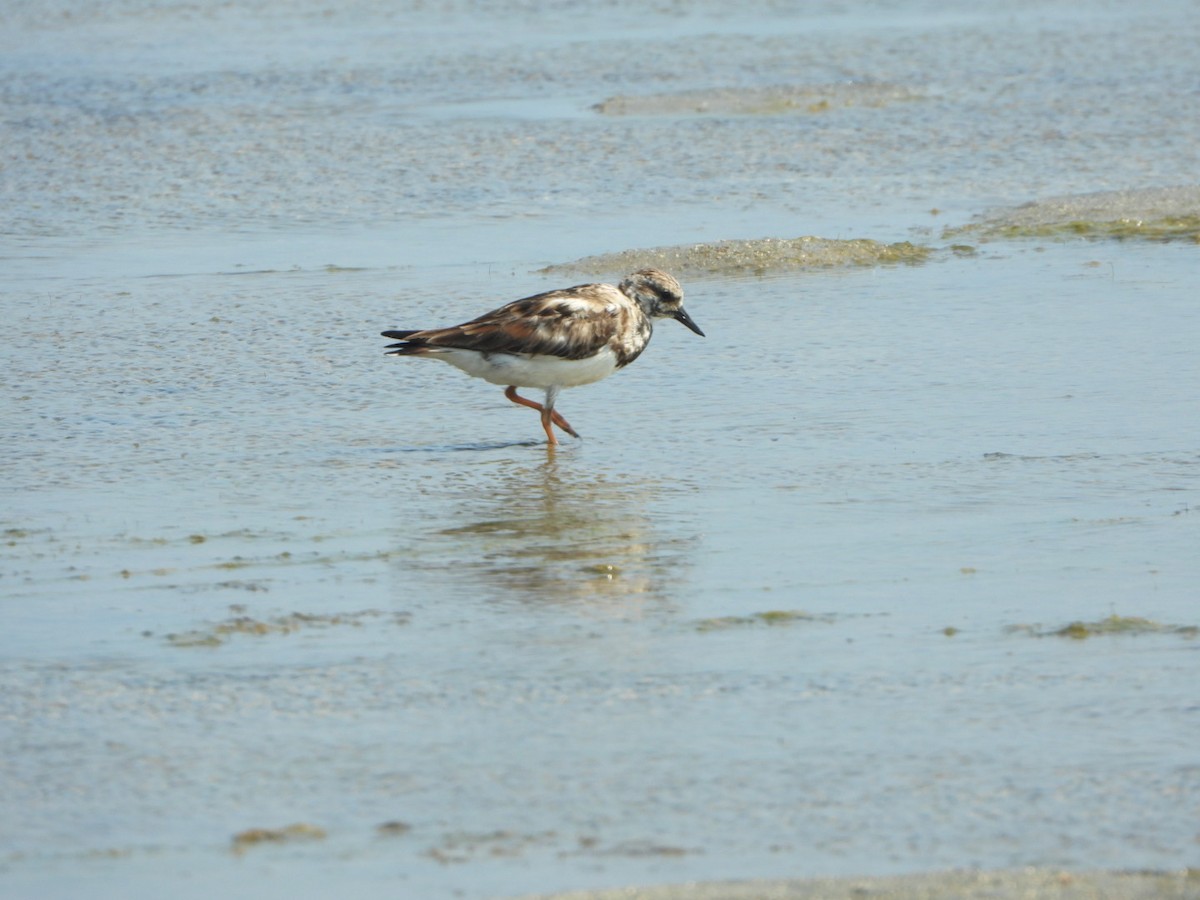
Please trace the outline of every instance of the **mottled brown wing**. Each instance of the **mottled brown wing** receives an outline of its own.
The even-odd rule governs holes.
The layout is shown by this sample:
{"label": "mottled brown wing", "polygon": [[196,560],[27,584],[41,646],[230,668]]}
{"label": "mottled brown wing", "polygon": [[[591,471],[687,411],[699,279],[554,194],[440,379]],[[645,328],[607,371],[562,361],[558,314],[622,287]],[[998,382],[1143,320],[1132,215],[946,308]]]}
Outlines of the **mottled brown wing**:
{"label": "mottled brown wing", "polygon": [[496,353],[515,353],[553,356],[565,359],[582,359],[594,355],[618,333],[627,310],[619,303],[620,294],[608,285],[586,285],[536,295],[515,301],[459,326],[415,332],[407,337],[410,342],[432,347],[449,347]]}

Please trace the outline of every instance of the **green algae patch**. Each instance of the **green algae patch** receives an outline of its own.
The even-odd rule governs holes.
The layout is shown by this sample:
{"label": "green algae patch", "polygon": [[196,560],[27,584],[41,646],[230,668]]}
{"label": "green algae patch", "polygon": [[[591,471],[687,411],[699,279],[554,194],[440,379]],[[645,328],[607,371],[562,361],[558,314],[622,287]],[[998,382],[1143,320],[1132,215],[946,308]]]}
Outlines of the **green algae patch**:
{"label": "green algae patch", "polygon": [[1120,616],[1115,614],[1092,622],[1074,621],[1060,628],[1044,630],[1031,626],[1013,626],[1010,631],[1029,634],[1038,637],[1060,637],[1076,640],[1085,640],[1092,637],[1110,635],[1172,634],[1190,638],[1200,637],[1200,626],[1163,624],[1142,617],[1130,616]]}
{"label": "green algae patch", "polygon": [[[294,566],[307,565],[326,566],[348,562],[386,562],[396,555],[394,551],[386,550],[363,552],[342,552],[322,553],[315,551],[305,552],[284,550],[277,553],[261,556],[248,556],[236,555],[223,560],[197,566],[193,571],[206,569],[221,572],[234,572],[246,569],[273,566]],[[189,544],[198,545],[204,544],[213,539],[200,535],[192,535],[185,538]],[[125,568],[117,573],[122,579],[147,574],[146,570],[135,571]],[[320,543],[330,539],[319,535],[308,539],[314,543]],[[149,574],[166,574],[174,570],[157,569],[150,570]],[[153,544],[166,543],[165,540],[153,539],[142,543]]]}
{"label": "green algae patch", "polygon": [[106,848],[90,850],[83,854],[83,859],[94,860],[104,860],[127,859],[134,855],[134,851],[129,848]]}
{"label": "green algae patch", "polygon": [[232,839],[232,849],[234,853],[240,854],[253,847],[265,844],[280,844],[307,841],[324,840],[327,836],[326,830],[308,823],[295,823],[281,828],[253,828],[237,833]]}
{"label": "green algae patch", "polygon": [[1056,197],[990,213],[971,224],[944,230],[943,237],[949,239],[962,235],[969,235],[983,241],[1000,240],[1142,240],[1156,242],[1178,241],[1200,243],[1200,185],[1172,188],[1114,191]]}
{"label": "green algae patch", "polygon": [[237,636],[254,636],[289,635],[304,629],[320,629],[343,626],[360,627],[369,619],[382,619],[398,625],[407,624],[411,617],[406,613],[387,613],[377,610],[364,610],[359,612],[323,615],[317,614],[292,613],[265,619],[256,619],[247,615],[236,615],[207,627],[187,632],[166,635],[167,643],[177,647],[219,647]]}
{"label": "green algae patch", "polygon": [[648,858],[653,857],[676,858],[698,853],[701,851],[673,845],[665,844],[655,840],[636,839],[621,842],[611,846],[594,848],[590,853],[597,856],[614,856],[636,858]]}
{"label": "green algae patch", "polygon": [[767,238],[748,240],[736,240],[632,250],[587,257],[569,263],[553,265],[539,270],[539,275],[598,276],[623,274],[645,267],[661,268],[679,277],[711,275],[763,275],[794,270],[902,264],[916,265],[925,262],[934,251],[929,247],[908,242],[886,243],[868,239],[829,239],[810,236],[792,238]]}
{"label": "green algae patch", "polygon": [[1161,242],[1180,241],[1200,243],[1200,216],[1185,216],[1151,220],[1125,218],[1108,221],[1090,221],[1076,220],[1067,222],[1026,225],[1003,225],[979,226],[978,234],[982,240],[1006,240],[1039,239],[1052,240],[1072,238],[1130,240],[1136,239]]}
{"label": "green algae patch", "polygon": [[1099,635],[1109,635],[1176,634],[1193,637],[1200,633],[1200,629],[1195,626],[1183,626],[1162,624],[1142,617],[1119,616],[1115,614],[1093,622],[1074,621],[1057,630],[1049,632],[1050,636],[1057,636],[1080,640]]}
{"label": "green algae patch", "polygon": [[832,618],[828,616],[820,616],[797,610],[772,610],[752,614],[747,616],[730,616],[701,619],[696,624],[696,630],[704,632],[760,625],[775,626],[787,625],[799,622],[828,622]]}
{"label": "green algae patch", "polygon": [[921,100],[924,95],[908,87],[888,83],[855,82],[811,85],[783,85],[753,88],[719,88],[639,95],[617,95],[594,105],[592,109],[599,114],[611,117],[634,116],[761,116],[816,115],[847,108],[881,109],[899,103]]}
{"label": "green algae patch", "polygon": [[487,833],[456,832],[444,835],[439,843],[423,852],[425,856],[444,865],[468,863],[483,858],[520,858],[530,850],[552,844],[558,838],[555,832],[526,833],[505,829],[498,829]]}
{"label": "green algae patch", "polygon": [[413,829],[409,823],[398,820],[390,820],[376,826],[376,834],[381,837],[398,837],[406,835]]}

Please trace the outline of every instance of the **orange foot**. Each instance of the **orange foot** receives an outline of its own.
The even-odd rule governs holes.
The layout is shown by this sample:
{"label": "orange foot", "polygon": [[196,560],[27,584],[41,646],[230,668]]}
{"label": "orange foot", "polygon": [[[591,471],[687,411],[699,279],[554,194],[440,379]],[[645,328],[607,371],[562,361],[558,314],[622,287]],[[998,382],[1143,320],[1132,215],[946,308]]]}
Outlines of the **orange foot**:
{"label": "orange foot", "polygon": [[552,423],[567,433],[576,438],[581,437],[560,414],[551,407],[547,407],[537,402],[521,396],[516,393],[516,386],[508,386],[505,391],[506,398],[513,402],[536,410],[540,412],[543,427],[548,437],[548,443],[555,446],[559,443],[552,430]]}

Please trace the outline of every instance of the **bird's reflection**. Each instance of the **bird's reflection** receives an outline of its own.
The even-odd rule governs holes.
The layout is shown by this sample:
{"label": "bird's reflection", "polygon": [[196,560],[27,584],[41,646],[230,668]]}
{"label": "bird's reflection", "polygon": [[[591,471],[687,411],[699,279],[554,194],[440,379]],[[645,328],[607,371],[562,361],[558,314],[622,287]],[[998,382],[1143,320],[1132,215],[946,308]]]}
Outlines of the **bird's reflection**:
{"label": "bird's reflection", "polygon": [[589,610],[627,615],[647,602],[666,600],[687,569],[692,539],[656,524],[656,514],[666,490],[661,484],[635,478],[614,465],[598,469],[578,458],[551,455],[538,462],[510,458],[473,467],[445,485],[451,496],[442,497],[450,525],[428,534],[420,566],[444,565],[447,578],[467,578],[485,598],[524,602],[585,603]]}

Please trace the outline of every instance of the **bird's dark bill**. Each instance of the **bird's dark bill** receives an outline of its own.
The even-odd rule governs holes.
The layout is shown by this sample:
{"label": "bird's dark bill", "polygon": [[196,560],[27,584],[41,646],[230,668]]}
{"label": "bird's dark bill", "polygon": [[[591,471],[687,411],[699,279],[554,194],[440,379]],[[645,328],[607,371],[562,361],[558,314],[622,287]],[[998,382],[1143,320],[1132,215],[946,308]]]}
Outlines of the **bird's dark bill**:
{"label": "bird's dark bill", "polygon": [[683,308],[681,307],[674,313],[673,317],[692,331],[698,335],[705,336],[703,331],[699,328]]}

